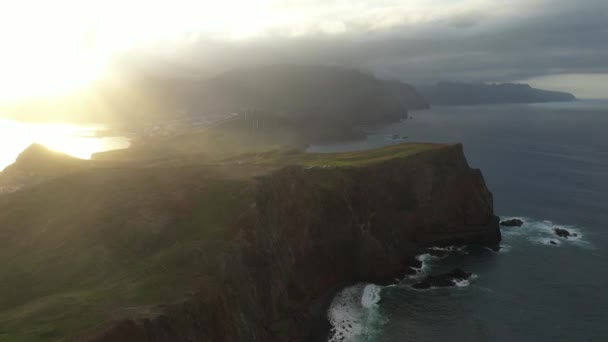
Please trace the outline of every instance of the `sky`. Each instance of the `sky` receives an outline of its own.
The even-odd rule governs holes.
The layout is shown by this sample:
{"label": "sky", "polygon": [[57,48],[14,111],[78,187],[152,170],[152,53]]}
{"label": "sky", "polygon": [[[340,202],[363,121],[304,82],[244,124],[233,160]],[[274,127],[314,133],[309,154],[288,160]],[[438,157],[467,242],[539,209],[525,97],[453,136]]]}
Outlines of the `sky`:
{"label": "sky", "polygon": [[338,65],[369,71],[383,78],[398,79],[416,84],[425,84],[445,80],[451,81],[494,82],[520,81],[550,89],[568,90],[583,98],[608,98],[608,5],[607,0],[378,0],[374,1],[352,0],[144,0],[0,0],[0,99],[68,92],[96,79],[118,74],[125,70],[184,75],[212,75],[240,65],[264,63],[306,63]]}

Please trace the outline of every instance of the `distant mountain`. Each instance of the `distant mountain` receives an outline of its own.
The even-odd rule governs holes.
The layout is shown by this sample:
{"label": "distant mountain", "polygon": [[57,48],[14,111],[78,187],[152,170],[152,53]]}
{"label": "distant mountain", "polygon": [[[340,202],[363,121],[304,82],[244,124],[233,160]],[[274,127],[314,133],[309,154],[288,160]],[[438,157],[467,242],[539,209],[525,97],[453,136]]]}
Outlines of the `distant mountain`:
{"label": "distant mountain", "polygon": [[397,81],[380,80],[371,75],[355,70],[335,67],[306,65],[266,65],[235,69],[209,79],[182,76],[173,78],[144,76],[131,77],[128,82],[117,85],[103,84],[100,89],[106,102],[122,114],[123,119],[149,120],[154,119],[164,120],[212,114],[255,111],[277,119],[347,122],[353,124],[386,122],[406,117],[408,110],[428,108],[428,103],[410,85]]}
{"label": "distant mountain", "polygon": [[223,74],[211,80],[210,84],[212,88],[228,97],[224,102],[242,107],[247,105],[283,118],[348,121],[354,123],[371,123],[397,119],[407,116],[407,110],[428,108],[426,101],[409,85],[396,81],[385,81],[355,70],[332,67],[313,66],[276,65],[237,69]]}
{"label": "distant mountain", "polygon": [[527,84],[515,84],[511,83],[497,84],[475,84],[452,82],[442,82],[433,86],[419,87],[417,88],[430,103],[434,105],[467,105],[484,104],[517,103],[554,102],[576,101],[575,95],[564,92],[550,91],[533,88]]}

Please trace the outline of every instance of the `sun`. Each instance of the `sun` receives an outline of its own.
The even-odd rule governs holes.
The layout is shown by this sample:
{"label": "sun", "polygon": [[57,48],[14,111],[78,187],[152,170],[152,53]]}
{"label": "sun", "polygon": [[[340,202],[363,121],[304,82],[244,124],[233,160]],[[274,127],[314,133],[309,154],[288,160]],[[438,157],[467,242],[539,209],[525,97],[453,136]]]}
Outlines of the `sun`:
{"label": "sun", "polygon": [[104,75],[106,68],[105,60],[100,57],[69,49],[52,52],[49,56],[38,61],[33,61],[27,58],[9,60],[5,58],[0,67],[0,100],[17,100],[33,98],[61,96],[79,89]]}
{"label": "sun", "polygon": [[56,96],[76,89],[102,76],[109,61],[109,53],[96,45],[91,29],[67,8],[68,2],[60,0],[54,8],[50,2],[23,0],[3,3],[0,12],[0,101],[36,97]]}
{"label": "sun", "polygon": [[0,101],[38,97],[51,97],[73,92],[100,78],[112,73],[112,64],[123,55],[136,52],[162,55],[170,55],[182,47],[187,49],[192,40],[197,41],[199,37],[210,37],[214,39],[249,39],[275,26],[298,18],[280,16],[273,11],[274,2],[270,0],[230,0],[222,1],[200,0],[38,0],[0,0]]}
{"label": "sun", "polygon": [[[123,1],[113,0],[7,0],[0,3],[0,102],[36,98],[45,98],[68,94],[80,89],[94,81],[107,76],[116,57],[150,40],[159,38],[161,33],[154,26],[161,21],[148,19],[145,2],[128,0]],[[159,13],[154,19],[161,18]]]}

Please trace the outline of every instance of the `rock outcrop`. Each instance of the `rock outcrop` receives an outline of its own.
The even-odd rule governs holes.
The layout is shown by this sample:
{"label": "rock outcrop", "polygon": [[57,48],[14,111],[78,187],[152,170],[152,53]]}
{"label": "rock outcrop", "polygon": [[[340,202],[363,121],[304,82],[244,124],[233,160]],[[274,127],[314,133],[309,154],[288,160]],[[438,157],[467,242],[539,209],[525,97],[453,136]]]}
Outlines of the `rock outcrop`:
{"label": "rock outcrop", "polygon": [[424,278],[423,280],[412,285],[413,288],[418,289],[425,289],[443,287],[451,287],[456,286],[457,282],[469,279],[472,275],[472,273],[466,272],[459,268],[456,268],[451,271],[447,273],[436,275],[430,275]]}
{"label": "rock outcrop", "polygon": [[520,227],[522,226],[524,222],[522,220],[516,219],[509,219],[500,222],[500,226],[511,227]]}
{"label": "rock outcrop", "polygon": [[553,230],[556,235],[563,238],[576,237],[579,235],[575,233],[572,233],[569,231],[565,229],[561,228],[554,228]]}
{"label": "rock outcrop", "polygon": [[498,219],[494,214],[492,195],[487,189],[480,171],[468,167],[460,144],[432,148],[407,157],[393,158],[360,166],[313,168],[294,165],[280,168],[269,174],[257,178],[253,186],[254,200],[234,222],[235,236],[230,249],[219,268],[217,282],[207,282],[189,298],[181,302],[155,308],[143,315],[116,321],[97,333],[90,341],[101,342],[172,341],[302,341],[319,339],[325,328],[325,312],[332,297],[343,286],[359,281],[379,281],[402,276],[415,264],[414,257],[421,249],[434,245],[479,244],[496,248],[500,238]]}

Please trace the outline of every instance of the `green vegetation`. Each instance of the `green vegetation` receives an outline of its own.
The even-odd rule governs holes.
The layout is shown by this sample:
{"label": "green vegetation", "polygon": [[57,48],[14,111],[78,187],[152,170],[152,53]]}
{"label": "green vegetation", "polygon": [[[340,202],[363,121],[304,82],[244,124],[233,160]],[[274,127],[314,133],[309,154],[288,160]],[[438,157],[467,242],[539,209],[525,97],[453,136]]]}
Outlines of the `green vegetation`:
{"label": "green vegetation", "polygon": [[311,167],[351,167],[362,166],[385,161],[390,159],[406,157],[427,150],[444,146],[439,144],[424,144],[409,143],[405,144],[400,144],[364,151],[360,151],[341,153],[304,153],[294,150],[277,149],[272,151],[259,153],[252,153],[240,155],[222,160],[220,162],[229,164],[238,163],[246,165],[264,164],[291,165],[299,165]]}
{"label": "green vegetation", "polygon": [[241,154],[212,159],[195,155],[180,159],[119,164],[101,163],[54,178],[20,192],[0,196],[0,342],[57,341],[87,333],[109,320],[146,311],[146,306],[178,300],[184,297],[204,280],[215,281],[217,270],[233,234],[233,222],[247,210],[252,202],[254,177],[287,165],[300,165],[308,167],[354,167],[412,155],[441,145],[419,144],[401,144],[368,151],[333,154],[308,154],[295,150],[276,149],[271,151]]}
{"label": "green vegetation", "polygon": [[192,289],[197,278],[213,274],[225,248],[231,220],[248,202],[248,181],[213,179],[206,173],[161,169],[89,171],[50,182],[25,191],[0,197],[0,341],[54,341],[83,332],[111,318],[129,314],[124,308],[175,301]]}

